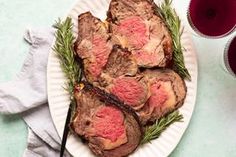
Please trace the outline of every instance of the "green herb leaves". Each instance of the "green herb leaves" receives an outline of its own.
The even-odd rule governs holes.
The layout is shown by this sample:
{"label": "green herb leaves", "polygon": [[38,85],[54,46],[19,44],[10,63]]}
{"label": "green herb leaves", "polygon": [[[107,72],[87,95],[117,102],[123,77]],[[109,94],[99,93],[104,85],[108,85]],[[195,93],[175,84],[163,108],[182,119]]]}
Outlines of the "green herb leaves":
{"label": "green herb leaves", "polygon": [[58,56],[60,60],[61,66],[65,75],[68,79],[67,85],[66,88],[70,94],[71,98],[73,101],[74,89],[75,84],[79,82],[81,78],[82,70],[80,65],[76,62],[75,58],[75,54],[73,48],[74,39],[75,39],[72,32],[72,28],[73,26],[71,18],[67,17],[65,21],[63,21],[63,22],[59,19],[54,26],[57,30],[55,35],[56,37],[55,45],[54,46],[54,50]]}
{"label": "green herb leaves", "polygon": [[65,88],[69,93],[71,102],[69,107],[72,109],[68,110],[72,112],[70,114],[68,111],[68,115],[72,118],[69,120],[72,120],[74,113],[75,115],[76,106],[76,102],[74,96],[74,88],[77,83],[81,81],[82,75],[82,69],[80,63],[77,62],[73,48],[74,43],[74,39],[75,39],[72,32],[72,28],[73,26],[71,18],[67,17],[65,21],[58,20],[54,26],[57,30],[55,35],[56,39],[55,44],[53,49],[54,51],[58,56],[60,60],[61,67],[66,76],[68,80],[68,81]]}
{"label": "green herb leaves", "polygon": [[152,125],[147,127],[145,130],[145,133],[143,138],[141,142],[141,144],[144,144],[151,141],[152,140],[158,138],[165,129],[166,131],[166,128],[175,122],[180,122],[183,118],[183,117],[179,112],[177,109],[176,111],[172,112],[156,121],[155,124]]}
{"label": "green herb leaves", "polygon": [[166,22],[168,28],[169,28],[172,38],[174,51],[173,54],[173,64],[174,62],[173,68],[183,79],[185,78],[191,80],[191,77],[188,71],[185,66],[184,62],[183,51],[184,50],[181,44],[181,37],[183,29],[182,31],[181,28],[181,22],[175,11],[171,6],[172,1],[170,0],[164,0],[164,1],[158,9],[157,11],[162,17]]}

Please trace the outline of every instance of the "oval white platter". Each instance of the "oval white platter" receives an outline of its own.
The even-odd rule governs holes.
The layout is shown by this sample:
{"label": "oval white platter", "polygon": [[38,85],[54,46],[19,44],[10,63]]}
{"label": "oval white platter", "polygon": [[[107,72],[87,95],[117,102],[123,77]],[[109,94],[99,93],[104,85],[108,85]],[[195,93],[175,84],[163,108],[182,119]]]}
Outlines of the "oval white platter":
{"label": "oval white platter", "polygon": [[[187,127],[190,121],[194,107],[195,103],[197,88],[197,77],[198,73],[197,68],[197,59],[195,50],[192,43],[192,40],[189,33],[184,29],[181,39],[182,44],[185,49],[184,54],[185,64],[191,76],[192,80],[190,81],[186,81],[187,89],[187,95],[183,106],[179,109],[184,118],[183,122],[175,123],[169,127],[164,131],[158,139],[154,140],[150,143],[138,147],[138,148],[130,157],[145,157],[143,156],[151,157],[166,157],[172,152],[179,142]],[[49,55],[47,71],[47,78],[48,96],[49,106],[52,118],[57,131],[60,137],[62,138],[65,121],[69,105],[69,96],[68,92],[64,90],[66,79],[64,74],[60,66],[59,60],[53,51]],[[95,16],[103,20],[106,18],[106,14],[110,0],[78,0],[69,12],[68,16],[72,18],[74,25],[73,29],[74,35],[76,38],[78,33],[77,29],[78,23],[77,24],[78,15],[87,11],[89,11]],[[73,156],[78,157],[94,157],[87,145],[82,143],[79,138],[71,134],[68,138],[66,148]]]}

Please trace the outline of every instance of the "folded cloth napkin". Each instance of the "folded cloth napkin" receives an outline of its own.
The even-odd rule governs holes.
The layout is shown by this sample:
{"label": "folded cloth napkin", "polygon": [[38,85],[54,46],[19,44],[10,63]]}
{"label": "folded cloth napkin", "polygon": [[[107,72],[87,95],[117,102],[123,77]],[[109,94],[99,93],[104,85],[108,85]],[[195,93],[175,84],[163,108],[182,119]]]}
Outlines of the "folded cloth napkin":
{"label": "folded cloth napkin", "polygon": [[[21,115],[28,126],[28,144],[23,156],[26,157],[58,157],[60,152],[60,146],[61,140],[58,135],[52,121],[47,102],[46,79],[46,70],[49,52],[50,52],[53,39],[54,35],[54,30],[47,28],[39,28],[37,29],[28,29],[25,34],[25,39],[31,46],[27,57],[20,72],[17,76],[15,80],[8,82],[0,84],[0,113],[7,114],[15,114],[17,113]],[[69,153],[65,152],[65,157],[70,157]]]}

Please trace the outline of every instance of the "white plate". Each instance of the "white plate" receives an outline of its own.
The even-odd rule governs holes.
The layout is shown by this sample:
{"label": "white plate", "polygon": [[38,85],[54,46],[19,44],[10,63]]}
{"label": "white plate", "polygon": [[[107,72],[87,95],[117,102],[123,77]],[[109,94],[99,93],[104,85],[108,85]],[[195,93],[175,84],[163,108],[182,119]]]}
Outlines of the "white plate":
{"label": "white plate", "polygon": [[[190,73],[192,78],[192,82],[186,81],[187,89],[187,96],[184,105],[180,109],[181,114],[183,114],[184,118],[184,122],[179,123],[175,123],[168,128],[158,139],[152,141],[152,142],[139,147],[131,156],[134,157],[142,157],[146,156],[151,157],[164,157],[169,155],[177,145],[181,138],[189,123],[194,108],[196,96],[197,86],[197,63],[196,54],[193,47],[192,41],[188,32],[184,31],[181,40],[182,44],[186,50],[184,53],[184,57],[186,66]],[[48,96],[49,106],[53,121],[60,137],[62,137],[66,117],[69,104],[69,94],[65,91],[63,87],[66,81],[65,77],[60,67],[59,60],[56,56],[54,52],[52,51],[49,56],[47,74]],[[86,11],[91,11],[93,15],[97,16],[103,20],[106,18],[106,13],[110,0],[78,0],[70,11],[68,16],[70,16],[73,20],[74,26],[73,30],[76,37],[77,35],[77,21],[78,15]],[[79,138],[73,135],[69,135],[66,147],[71,154],[76,157],[92,157],[94,156],[90,151],[86,144],[82,144]]]}

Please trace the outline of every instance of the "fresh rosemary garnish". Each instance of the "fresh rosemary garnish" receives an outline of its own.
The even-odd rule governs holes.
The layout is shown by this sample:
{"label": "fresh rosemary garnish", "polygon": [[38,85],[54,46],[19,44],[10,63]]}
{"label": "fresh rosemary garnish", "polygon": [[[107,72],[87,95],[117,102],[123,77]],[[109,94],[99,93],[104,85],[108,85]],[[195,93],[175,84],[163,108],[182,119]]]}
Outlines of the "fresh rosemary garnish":
{"label": "fresh rosemary garnish", "polygon": [[191,80],[191,77],[186,67],[185,68],[183,53],[184,49],[181,44],[181,36],[183,32],[183,30],[181,30],[181,21],[179,17],[171,6],[172,0],[164,0],[164,1],[157,10],[157,11],[162,17],[165,21],[170,31],[172,38],[174,51],[173,52],[173,70],[174,70],[183,78],[185,78]]}
{"label": "fresh rosemary garnish", "polygon": [[73,48],[74,39],[75,39],[72,32],[72,28],[73,26],[71,18],[67,17],[65,21],[58,20],[54,26],[57,30],[55,35],[56,39],[54,47],[54,50],[58,56],[60,60],[61,67],[66,76],[68,80],[68,81],[65,88],[69,93],[70,94],[71,106],[73,111],[76,104],[74,98],[74,88],[76,84],[80,81],[82,76],[82,72],[80,64],[76,61],[75,56],[75,54]]}
{"label": "fresh rosemary garnish", "polygon": [[176,110],[172,112],[156,121],[157,122],[150,126],[148,126],[145,130],[145,132],[143,138],[141,142],[141,144],[144,144],[151,141],[152,140],[158,138],[164,130],[166,130],[167,127],[176,122],[181,122],[183,118],[182,114],[180,114],[178,110]]}

